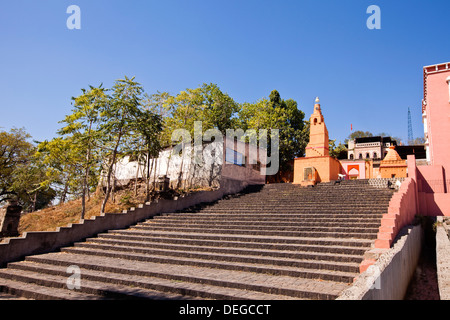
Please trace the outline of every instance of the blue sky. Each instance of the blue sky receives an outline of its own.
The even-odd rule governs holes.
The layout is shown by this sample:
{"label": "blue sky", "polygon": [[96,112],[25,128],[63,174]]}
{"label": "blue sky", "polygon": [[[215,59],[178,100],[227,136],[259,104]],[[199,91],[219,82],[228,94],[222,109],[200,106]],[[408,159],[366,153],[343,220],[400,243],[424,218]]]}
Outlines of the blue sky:
{"label": "blue sky", "polygon": [[[283,99],[295,99],[308,118],[312,114],[315,96],[319,96],[331,139],[342,141],[351,133],[350,128],[376,133],[385,132],[407,140],[407,108],[411,107],[414,137],[422,137],[421,102],[423,95],[423,66],[450,61],[450,44],[449,1],[381,0],[281,0],[277,1],[233,0],[222,1],[184,0],[151,1],[147,0],[2,0],[0,7],[0,127],[8,130],[12,127],[24,127],[37,141],[56,137],[59,122],[71,109],[71,97],[80,94],[82,88],[103,83],[107,88],[124,75],[135,76],[149,94],[160,90],[175,94],[184,89],[197,87],[204,83],[215,83],[238,102],[252,102],[269,95],[272,90],[278,90]],[[81,8],[81,30],[70,30],[66,27],[67,7],[73,3]],[[381,12],[381,30],[369,30],[366,25],[368,5],[379,5]]]}

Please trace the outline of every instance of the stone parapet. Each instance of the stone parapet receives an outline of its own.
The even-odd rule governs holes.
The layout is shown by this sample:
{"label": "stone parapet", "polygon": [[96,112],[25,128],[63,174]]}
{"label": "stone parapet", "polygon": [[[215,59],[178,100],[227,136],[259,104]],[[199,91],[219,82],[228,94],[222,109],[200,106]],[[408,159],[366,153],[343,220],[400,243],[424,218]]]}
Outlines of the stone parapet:
{"label": "stone parapet", "polygon": [[384,250],[377,249],[367,253],[367,257],[375,261],[366,270],[357,277],[351,287],[343,291],[337,300],[403,300],[406,293],[408,286],[416,268],[420,255],[423,238],[423,230],[421,225],[416,226],[406,226],[402,231],[397,241],[392,248]]}
{"label": "stone parapet", "polygon": [[448,218],[439,217],[437,218],[436,239],[436,262],[438,282],[440,298],[442,300],[450,300],[450,241],[447,228],[444,219],[449,222]]}
{"label": "stone parapet", "polygon": [[175,200],[168,200],[164,199],[149,203],[143,204],[136,208],[132,208],[122,213],[109,213],[89,219],[82,220],[78,223],[71,224],[66,227],[57,228],[57,231],[47,232],[26,232],[20,237],[5,239],[0,245],[0,267],[5,265],[10,262],[19,260],[28,255],[47,253],[61,248],[108,230],[126,228],[138,222],[163,213],[173,212],[203,203],[214,202],[229,194],[234,194],[243,190],[248,184],[241,181],[222,178],[220,190],[197,192]]}
{"label": "stone parapet", "polygon": [[369,179],[368,182],[372,187],[381,188],[388,188],[389,186],[390,185],[395,186],[398,180],[401,184],[402,183],[404,182],[406,178],[377,178],[375,179]]}

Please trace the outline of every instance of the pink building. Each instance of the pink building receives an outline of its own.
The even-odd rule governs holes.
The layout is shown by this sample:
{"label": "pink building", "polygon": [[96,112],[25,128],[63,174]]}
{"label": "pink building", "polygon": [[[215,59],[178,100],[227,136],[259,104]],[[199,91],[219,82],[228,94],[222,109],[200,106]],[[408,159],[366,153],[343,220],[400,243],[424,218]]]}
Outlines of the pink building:
{"label": "pink building", "polygon": [[[424,96],[422,109],[427,156],[427,164],[419,166],[414,154],[407,155],[407,170],[408,176],[402,184],[399,190],[391,199],[387,213],[383,215],[375,244],[375,249],[386,249],[390,248],[399,230],[413,221],[415,215],[432,216],[450,216],[450,62],[424,67]],[[366,259],[361,265],[360,269],[364,270],[376,260]]]}
{"label": "pink building", "polygon": [[339,160],[341,167],[341,173],[345,178],[346,180],[361,179],[368,179],[373,178],[370,174],[373,168],[373,161],[357,160]]}
{"label": "pink building", "polygon": [[417,182],[417,186],[419,210],[421,214],[434,216],[441,215],[450,216],[450,62],[424,67],[424,96],[422,109],[428,166],[419,166],[415,169],[410,169],[409,176],[414,177]]}
{"label": "pink building", "polygon": [[427,155],[427,159],[431,165],[440,165],[447,169],[448,174],[450,175],[450,85],[450,62],[424,67],[424,95],[422,111],[426,143]]}

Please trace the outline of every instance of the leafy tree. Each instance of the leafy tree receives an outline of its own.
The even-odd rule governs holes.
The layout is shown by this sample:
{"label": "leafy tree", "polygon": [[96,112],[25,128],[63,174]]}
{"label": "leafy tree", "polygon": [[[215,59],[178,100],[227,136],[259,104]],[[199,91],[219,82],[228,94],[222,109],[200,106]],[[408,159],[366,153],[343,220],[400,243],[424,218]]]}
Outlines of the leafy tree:
{"label": "leafy tree", "polygon": [[1,131],[0,134],[0,204],[9,200],[17,200],[22,207],[24,211],[34,211],[42,208],[49,204],[55,197],[55,191],[44,183],[45,179],[45,166],[35,154],[36,146],[32,143],[28,141],[31,137],[24,129],[14,129],[9,132]]}
{"label": "leafy tree", "polygon": [[58,137],[48,141],[41,142],[38,146],[36,154],[45,167],[45,179],[41,182],[44,187],[55,189],[57,195],[60,199],[60,203],[64,203],[70,194],[76,197],[79,195],[82,184],[83,168],[83,155],[85,151],[84,146],[76,142],[71,135],[66,137]]}
{"label": "leafy tree", "polygon": [[127,140],[127,137],[134,131],[139,114],[139,109],[142,98],[143,89],[141,85],[132,78],[125,77],[125,79],[120,79],[116,81],[112,89],[112,93],[107,99],[106,103],[102,104],[100,111],[100,120],[99,131],[101,136],[105,138],[103,142],[106,148],[103,156],[107,159],[105,164],[106,178],[106,193],[101,208],[101,213],[105,213],[105,208],[111,193],[112,187],[111,179],[114,167],[117,160],[124,148],[123,142]]}
{"label": "leafy tree", "polygon": [[[150,105],[159,109],[165,114],[163,121],[163,132],[160,140],[162,145],[171,145],[175,142],[171,140],[173,132],[177,129],[184,129],[188,131],[192,137],[194,134],[196,121],[202,121],[202,133],[209,129],[215,128],[225,135],[227,129],[234,128],[237,124],[237,120],[236,116],[240,106],[227,94],[222,92],[216,84],[203,84],[201,87],[193,89],[188,88],[174,96],[167,93],[159,93],[151,97]],[[178,182],[178,186],[180,185],[183,173],[184,159],[192,155],[183,154]],[[183,151],[185,146],[183,140],[181,143]]]}
{"label": "leafy tree", "polygon": [[[150,173],[150,159],[158,157],[161,149],[160,140],[159,140],[162,127],[162,120],[160,115],[154,113],[148,109],[140,110],[135,122],[135,131],[133,135],[131,135],[131,141],[129,144],[129,151],[126,152],[138,161],[138,166],[136,176],[138,175],[139,168],[142,160],[146,160],[146,186],[147,200],[149,199]],[[137,182],[134,187],[137,188]],[[137,192],[135,188],[135,196]]]}
{"label": "leafy tree", "polygon": [[373,135],[371,132],[367,131],[366,132],[362,131],[354,131],[356,132],[352,132],[344,142],[346,144],[350,141],[352,141],[357,138],[369,137],[373,137]]}
{"label": "leafy tree", "polygon": [[27,165],[28,166],[19,166],[17,169],[16,176],[13,184],[13,188],[17,193],[18,204],[22,206],[24,212],[33,212],[44,208],[52,202],[56,195],[56,191],[45,183],[46,178],[45,171],[45,167],[38,157],[34,156],[31,156]]}
{"label": "leafy tree", "polygon": [[348,151],[345,145],[340,142],[338,146],[336,146],[336,140],[329,140],[329,148],[330,156],[334,157],[338,159],[346,159],[347,157],[347,151]]}
{"label": "leafy tree", "polygon": [[426,141],[423,137],[419,137],[419,138],[414,139],[411,144],[412,145],[424,145]]}
{"label": "leafy tree", "polygon": [[18,197],[20,191],[14,183],[17,178],[19,173],[24,171],[29,163],[30,159],[34,152],[34,148],[33,144],[27,141],[32,137],[23,129],[18,129],[14,128],[9,131],[11,132],[1,131],[0,134],[0,204]]}
{"label": "leafy tree", "polygon": [[224,135],[226,134],[226,130],[229,129],[235,128],[237,124],[237,120],[236,115],[239,110],[239,105],[227,94],[222,92],[216,84],[203,84],[200,91],[203,108],[203,119],[205,129],[216,128]]}
{"label": "leafy tree", "polygon": [[241,125],[244,130],[252,129],[257,130],[266,129],[270,131],[270,129],[280,129],[280,142],[279,146],[280,158],[280,169],[285,170],[289,168],[289,162],[296,157],[303,155],[307,142],[305,139],[305,131],[304,112],[298,109],[297,102],[291,99],[287,100],[281,99],[279,92],[274,89],[269,96],[269,99],[265,98],[261,99],[254,103],[246,103],[242,104],[239,114],[239,118]]}
{"label": "leafy tree", "polygon": [[216,84],[203,84],[201,87],[193,89],[187,89],[174,96],[167,93],[159,93],[152,96],[151,106],[157,106],[159,110],[164,110],[160,114],[164,113],[164,137],[163,142],[169,145],[171,144],[170,138],[173,131],[182,128],[188,130],[193,136],[194,130],[194,124],[197,120],[202,122],[203,131],[214,128],[217,128],[221,133],[225,135],[227,129],[235,128],[238,123],[237,118],[237,113],[239,110],[239,104],[234,101],[228,94],[222,92]]}
{"label": "leafy tree", "polygon": [[[74,103],[74,108],[71,114],[67,116],[63,122],[67,125],[58,132],[62,135],[71,135],[73,144],[77,145],[78,149],[82,149],[82,153],[85,154],[84,160],[78,162],[83,168],[84,173],[82,183],[82,206],[81,219],[84,219],[86,208],[86,194],[89,200],[90,194],[89,178],[91,174],[92,168],[99,163],[98,154],[99,156],[99,132],[98,128],[99,112],[106,102],[106,95],[105,90],[101,84],[98,88],[90,86],[89,90],[82,89],[83,94],[73,99]],[[94,170],[99,169],[94,167]]]}

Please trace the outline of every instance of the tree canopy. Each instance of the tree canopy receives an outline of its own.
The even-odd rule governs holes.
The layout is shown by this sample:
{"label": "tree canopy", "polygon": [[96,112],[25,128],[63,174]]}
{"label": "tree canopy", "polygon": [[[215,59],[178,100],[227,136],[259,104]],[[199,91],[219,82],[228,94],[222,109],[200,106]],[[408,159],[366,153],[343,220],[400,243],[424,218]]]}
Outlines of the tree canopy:
{"label": "tree canopy", "polygon": [[129,156],[145,166],[147,182],[150,178],[150,158],[157,157],[162,147],[174,144],[171,140],[172,134],[176,129],[186,129],[193,137],[195,121],[201,121],[203,133],[209,129],[217,129],[225,136],[228,129],[279,130],[280,166],[281,171],[296,157],[303,156],[308,140],[308,122],[304,120],[305,113],[299,109],[297,102],[291,99],[284,100],[276,89],[267,96],[252,103],[238,103],[229,95],[221,90],[217,84],[205,83],[196,88],[188,88],[174,95],[167,92],[145,93],[144,88],[136,79],[126,77],[116,80],[111,88],[101,86],[90,86],[86,89],[81,89],[80,95],[72,98],[72,109],[61,122],[61,128],[53,139],[40,142],[31,142],[31,136],[22,129],[13,129],[9,132],[0,131],[0,203],[13,199],[19,200],[31,211],[42,207],[57,199],[62,203],[70,199],[82,198],[81,218],[85,217],[85,199],[100,185],[104,192],[103,211],[113,188],[114,166],[122,157]]}

